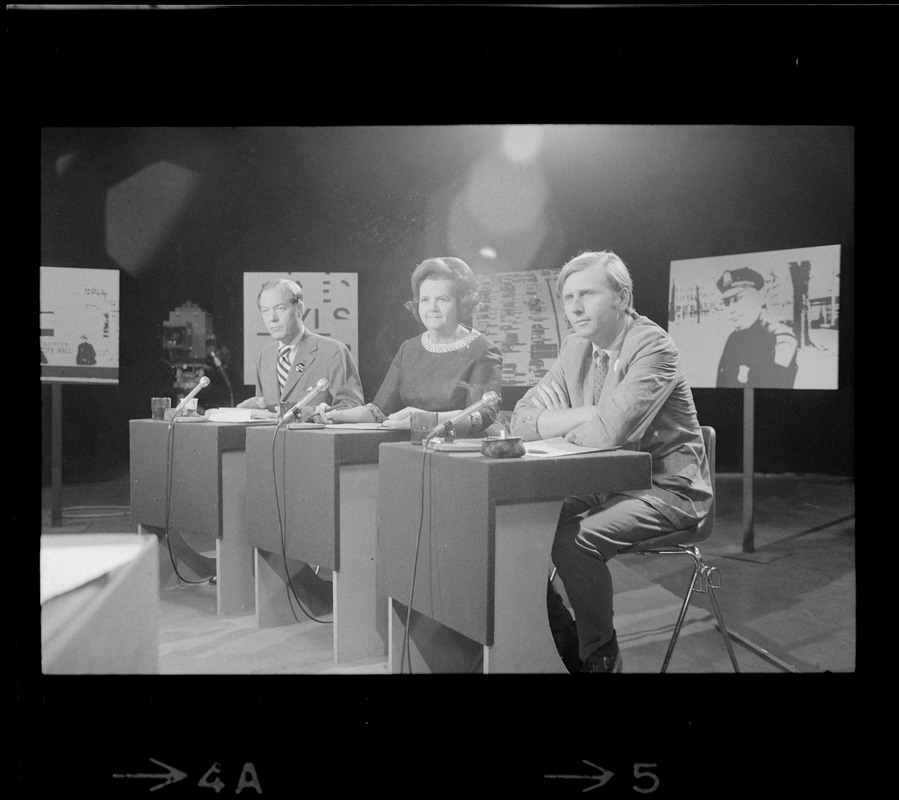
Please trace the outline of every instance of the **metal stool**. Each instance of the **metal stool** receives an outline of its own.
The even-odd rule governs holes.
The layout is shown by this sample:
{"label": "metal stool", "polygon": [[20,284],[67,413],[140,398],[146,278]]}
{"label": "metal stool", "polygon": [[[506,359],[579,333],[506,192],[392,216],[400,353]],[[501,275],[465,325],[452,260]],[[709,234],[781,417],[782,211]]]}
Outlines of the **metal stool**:
{"label": "metal stool", "polygon": [[730,640],[730,635],[726,627],[717,601],[716,590],[721,588],[717,568],[706,565],[696,544],[709,538],[713,534],[715,519],[715,460],[716,432],[711,426],[701,426],[708,461],[713,493],[712,504],[706,517],[697,525],[688,529],[645,540],[621,551],[621,553],[634,553],[642,555],[685,555],[692,559],[694,566],[690,584],[683,601],[661,670],[662,674],[666,671],[677,642],[693,593],[707,593],[734,670],[740,672]]}

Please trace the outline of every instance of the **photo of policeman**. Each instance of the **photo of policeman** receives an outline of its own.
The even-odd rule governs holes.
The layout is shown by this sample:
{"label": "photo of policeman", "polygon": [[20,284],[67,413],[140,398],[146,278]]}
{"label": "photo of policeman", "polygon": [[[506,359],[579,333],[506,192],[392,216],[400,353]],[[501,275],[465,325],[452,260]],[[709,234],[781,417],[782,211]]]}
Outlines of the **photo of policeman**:
{"label": "photo of policeman", "polygon": [[838,389],[840,301],[840,245],[822,246],[716,256],[672,261],[670,270],[668,332],[678,345],[684,370],[692,388]]}
{"label": "photo of policeman", "polygon": [[769,317],[763,294],[764,278],[757,272],[747,267],[734,270],[725,270],[716,282],[726,314],[733,328],[726,342],[718,366],[716,387],[733,387],[793,388],[796,375],[798,343],[792,328]]}

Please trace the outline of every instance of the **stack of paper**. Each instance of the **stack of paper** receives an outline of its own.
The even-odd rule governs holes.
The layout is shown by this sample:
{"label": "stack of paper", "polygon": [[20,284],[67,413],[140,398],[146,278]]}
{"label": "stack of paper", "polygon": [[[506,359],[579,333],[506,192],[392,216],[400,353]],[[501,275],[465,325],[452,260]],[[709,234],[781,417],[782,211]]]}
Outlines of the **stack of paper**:
{"label": "stack of paper", "polygon": [[427,445],[428,449],[439,451],[460,452],[480,452],[483,439],[478,438],[474,439],[457,439],[451,442],[444,441],[443,439],[436,438],[429,441]]}
{"label": "stack of paper", "polygon": [[539,440],[525,443],[526,455],[540,457],[553,457],[618,449],[617,447],[586,447],[570,443],[560,436],[544,440]]}
{"label": "stack of paper", "polygon": [[337,430],[377,430],[388,429],[383,424],[374,422],[360,422],[356,423],[329,423],[327,427]]}
{"label": "stack of paper", "polygon": [[278,418],[275,413],[264,409],[238,408],[217,408],[207,410],[205,414],[206,419],[213,422],[250,423],[277,422]]}

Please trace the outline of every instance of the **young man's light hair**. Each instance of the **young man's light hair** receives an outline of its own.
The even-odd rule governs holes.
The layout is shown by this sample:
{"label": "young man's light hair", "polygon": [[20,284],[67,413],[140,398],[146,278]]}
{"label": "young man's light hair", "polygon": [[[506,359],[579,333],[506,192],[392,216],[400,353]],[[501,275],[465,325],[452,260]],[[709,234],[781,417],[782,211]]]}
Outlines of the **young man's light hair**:
{"label": "young man's light hair", "polygon": [[633,282],[629,270],[619,256],[610,251],[587,251],[570,260],[563,266],[557,279],[556,286],[557,293],[561,296],[564,285],[569,276],[574,273],[597,265],[603,270],[606,280],[613,291],[619,293],[623,290],[627,290],[627,302],[624,310],[631,316],[635,316],[636,312],[634,304]]}

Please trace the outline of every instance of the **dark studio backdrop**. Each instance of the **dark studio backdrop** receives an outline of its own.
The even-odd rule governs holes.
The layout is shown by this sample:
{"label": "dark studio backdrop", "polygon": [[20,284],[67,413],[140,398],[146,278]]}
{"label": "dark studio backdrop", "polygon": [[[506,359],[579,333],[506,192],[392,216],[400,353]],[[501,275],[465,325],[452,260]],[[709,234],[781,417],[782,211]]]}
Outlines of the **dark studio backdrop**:
{"label": "dark studio backdrop", "polygon": [[[360,368],[367,400],[373,396],[399,343],[421,329],[404,309],[412,268],[429,254],[464,257],[477,272],[502,269],[555,269],[582,249],[615,249],[634,273],[638,311],[666,325],[671,260],[829,245],[841,246],[838,391],[755,390],[755,471],[854,475],[854,292],[856,161],[871,149],[856,146],[876,112],[884,26],[843,9],[552,7],[517,7],[404,8],[400,7],[222,9],[168,13],[6,13],[20,76],[10,89],[23,111],[23,148],[40,138],[40,265],[116,269],[121,273],[120,385],[63,387],[63,482],[87,482],[119,475],[128,462],[128,419],[148,416],[149,397],[171,387],[171,373],[162,361],[162,322],[188,300],[211,316],[238,402],[253,390],[243,385],[241,286],[243,271],[348,271],[358,273]],[[453,220],[453,201],[465,193],[473,166],[496,152],[504,123],[571,123],[574,133],[547,135],[537,160],[544,192],[540,219],[497,242],[466,233]],[[695,389],[699,418],[719,431],[719,470],[742,471],[743,399],[741,390]],[[50,388],[42,384],[42,483],[50,482]],[[488,195],[490,208],[516,217],[515,185]],[[209,405],[229,403],[216,375],[202,398]],[[500,258],[490,264],[477,256],[482,246],[496,246]],[[505,389],[504,406],[510,409],[523,389]]]}
{"label": "dark studio backdrop", "polygon": [[[850,125],[641,124],[545,127],[542,148],[527,170],[540,172],[543,194],[540,213],[530,224],[489,236],[473,225],[466,240],[452,208],[455,199],[470,192],[473,166],[496,159],[505,127],[498,125],[399,125],[176,127],[46,127],[41,132],[41,265],[119,269],[121,298],[120,385],[63,387],[63,482],[89,482],[120,473],[128,464],[128,419],[148,417],[150,396],[172,392],[172,372],[163,360],[162,323],[188,300],[210,314],[238,403],[254,391],[243,384],[242,275],[244,271],[343,271],[358,272],[359,366],[367,401],[373,397],[399,344],[422,329],[402,306],[411,295],[408,277],[426,255],[462,256],[477,271],[501,269],[554,269],[584,249],[613,249],[633,271],[637,310],[667,327],[669,265],[672,260],[833,244],[841,245],[839,391],[755,390],[755,471],[854,475],[853,413],[854,131]],[[719,430],[719,471],[742,470],[743,391],[693,389],[700,420]],[[484,191],[491,212],[512,219],[526,212],[511,183],[509,191]],[[213,373],[213,383],[200,399],[207,405],[229,405],[228,393]],[[43,431],[50,431],[50,389],[42,386]],[[43,482],[49,483],[50,437],[43,436]],[[511,408],[525,388],[504,388],[504,407]],[[500,258],[486,261],[478,252],[484,245],[497,246]]]}

